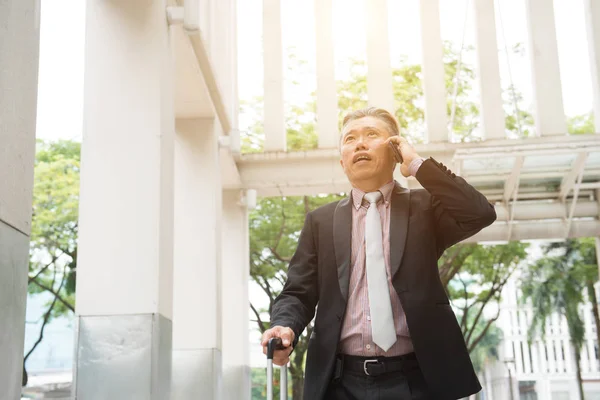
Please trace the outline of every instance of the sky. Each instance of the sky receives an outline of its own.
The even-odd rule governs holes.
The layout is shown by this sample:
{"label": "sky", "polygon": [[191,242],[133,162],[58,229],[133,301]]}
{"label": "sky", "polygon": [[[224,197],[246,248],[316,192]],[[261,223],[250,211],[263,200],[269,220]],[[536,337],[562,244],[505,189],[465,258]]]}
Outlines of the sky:
{"label": "sky", "polygon": [[[42,0],[42,6],[37,124],[37,138],[50,140],[65,139],[81,140],[85,37],[85,2],[80,0]],[[588,112],[592,107],[591,82],[583,6],[583,0],[554,0],[562,88],[566,115],[571,116]],[[296,56],[307,63],[305,68],[291,75],[287,70],[287,60],[284,60],[286,102],[302,103],[316,87],[315,72],[314,2],[305,0],[282,0],[282,37],[284,49],[293,48]],[[496,11],[501,75],[503,88],[513,82],[523,95],[527,105],[531,103],[531,78],[527,55],[506,57],[505,44],[511,47],[518,43],[526,43],[526,28],[524,0],[496,0]],[[238,90],[240,98],[246,100],[262,94],[263,73],[261,36],[262,18],[262,0],[238,0]],[[340,79],[348,75],[347,64],[350,59],[365,59],[364,18],[364,0],[333,0],[336,78]],[[391,60],[393,66],[397,66],[404,55],[409,63],[419,63],[421,56],[418,0],[388,0],[388,22]],[[442,39],[461,45],[474,46],[474,32],[472,0],[440,0]],[[255,346],[252,355],[253,362],[263,363],[261,349]],[[259,298],[261,290],[251,286],[251,298]],[[474,52],[465,57],[464,62],[475,65]],[[63,322],[63,329],[69,330],[68,322]],[[292,80],[299,81],[301,85],[291,85]],[[67,349],[73,340],[68,336]],[[44,349],[44,353],[52,353],[53,349]],[[41,366],[44,360],[36,360]]]}

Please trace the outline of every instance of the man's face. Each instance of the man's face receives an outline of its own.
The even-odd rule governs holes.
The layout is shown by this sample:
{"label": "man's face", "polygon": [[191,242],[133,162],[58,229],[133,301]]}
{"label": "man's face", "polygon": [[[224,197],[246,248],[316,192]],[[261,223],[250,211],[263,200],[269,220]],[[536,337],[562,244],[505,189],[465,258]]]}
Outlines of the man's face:
{"label": "man's face", "polygon": [[350,182],[356,185],[369,181],[376,185],[383,185],[392,179],[395,162],[393,155],[385,142],[390,136],[386,124],[376,117],[367,116],[350,122],[343,128],[341,142],[341,158],[340,162]]}

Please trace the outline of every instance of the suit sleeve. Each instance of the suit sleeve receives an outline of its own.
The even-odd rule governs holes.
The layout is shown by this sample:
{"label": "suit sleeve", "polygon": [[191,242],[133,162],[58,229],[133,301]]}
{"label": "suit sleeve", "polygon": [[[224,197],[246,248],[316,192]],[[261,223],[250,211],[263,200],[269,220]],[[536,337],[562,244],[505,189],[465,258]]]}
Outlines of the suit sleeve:
{"label": "suit sleeve", "polygon": [[275,300],[271,312],[271,326],[282,326],[291,328],[295,332],[294,348],[302,332],[314,316],[318,297],[317,250],[313,233],[311,213],[308,213],[299,238],[297,249],[289,264],[287,280],[279,296]]}
{"label": "suit sleeve", "polygon": [[419,168],[415,177],[431,195],[431,206],[434,212],[436,227],[436,240],[439,257],[445,249],[475,234],[495,221],[497,216],[493,205],[489,203],[485,196],[475,189],[462,178],[454,174],[442,164],[429,157]]}

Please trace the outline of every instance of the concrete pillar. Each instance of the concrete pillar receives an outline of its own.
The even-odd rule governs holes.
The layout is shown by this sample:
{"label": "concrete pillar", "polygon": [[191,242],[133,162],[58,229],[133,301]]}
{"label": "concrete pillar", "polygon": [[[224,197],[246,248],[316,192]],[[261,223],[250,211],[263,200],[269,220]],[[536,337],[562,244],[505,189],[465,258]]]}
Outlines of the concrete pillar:
{"label": "concrete pillar", "polygon": [[595,129],[595,133],[600,133],[600,4],[595,0],[584,0],[585,14],[586,19],[587,35],[591,77],[592,83],[593,106]]}
{"label": "concrete pillar", "polygon": [[[237,34],[236,5],[236,0],[212,0],[209,2],[210,8],[210,19],[209,23],[211,30],[210,44],[210,60],[217,82],[226,113],[228,115],[232,130],[237,130],[237,105],[238,101],[237,84],[237,49],[236,38]],[[234,143],[232,139],[232,148],[239,150],[239,143]]]}
{"label": "concrete pillar", "polygon": [[425,111],[426,139],[430,142],[445,142],[449,139],[448,128],[447,103],[444,72],[439,7],[439,0],[420,0],[421,29],[423,82],[425,103],[424,107]]}
{"label": "concrete pillar", "polygon": [[368,101],[369,105],[385,109],[394,114],[395,106],[392,82],[392,74],[390,62],[390,53],[388,25],[387,0],[371,0],[365,4],[367,39],[366,47],[368,72],[367,71]]}
{"label": "concrete pillar", "polygon": [[218,153],[218,128],[212,119],[177,120],[177,135],[175,149],[175,239],[173,358],[173,386],[171,400],[203,398],[221,400],[221,342],[221,222],[222,209],[221,182]]}
{"label": "concrete pillar", "polygon": [[134,0],[125,2],[87,0],[86,15],[84,117],[82,155],[76,313],[77,318],[74,393],[76,399],[168,399],[170,390],[172,343],[173,173],[174,111],[170,39],[165,13],[166,1]]}
{"label": "concrete pillar", "polygon": [[20,399],[24,348],[24,336],[29,256],[29,234],[30,236],[34,169],[39,45],[40,4],[38,0],[9,0],[0,2],[0,230],[0,322],[0,398],[9,400]]}
{"label": "concrete pillar", "polygon": [[505,139],[505,115],[503,107],[502,92],[499,67],[498,51],[495,20],[494,0],[474,0],[475,18],[478,80],[480,89],[480,101],[482,124],[485,139]]}
{"label": "concrete pillar", "polygon": [[251,391],[250,385],[249,338],[249,295],[248,291],[249,279],[249,235],[247,203],[241,201],[244,194],[237,190],[223,191],[222,262],[223,276],[228,277],[222,281],[222,294],[223,370],[223,400],[230,400],[249,399]]}
{"label": "concrete pillar", "polygon": [[283,58],[281,16],[281,0],[263,0],[263,43],[264,73],[264,131],[265,135],[264,148],[265,151],[286,151],[286,136],[284,106],[283,81]]}
{"label": "concrete pillar", "polygon": [[335,76],[334,48],[333,37],[333,0],[314,0],[316,32],[315,30],[316,44],[316,68],[317,90],[316,94],[317,110],[317,122],[318,144],[318,148],[336,148],[339,143],[338,110]]}
{"label": "concrete pillar", "polygon": [[567,129],[564,111],[560,74],[553,4],[553,0],[526,0],[526,10],[528,37],[528,51],[530,59],[532,81],[533,85],[534,115],[537,136],[566,135]]}
{"label": "concrete pillar", "polygon": [[239,109],[238,86],[238,65],[237,28],[237,0],[228,0],[228,11],[226,20],[230,21],[228,35],[229,42],[228,55],[229,64],[228,67],[229,76],[227,89],[228,95],[224,96],[229,99],[230,111],[229,115],[231,120],[232,131],[230,133],[231,138],[230,149],[235,154],[241,153],[241,138],[239,128]]}

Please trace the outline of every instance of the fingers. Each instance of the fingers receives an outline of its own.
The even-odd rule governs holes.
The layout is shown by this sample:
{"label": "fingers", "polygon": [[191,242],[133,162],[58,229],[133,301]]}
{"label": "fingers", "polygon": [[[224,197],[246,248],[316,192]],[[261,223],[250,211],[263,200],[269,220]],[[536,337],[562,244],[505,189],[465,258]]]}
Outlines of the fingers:
{"label": "fingers", "polygon": [[285,349],[281,350],[275,350],[273,357],[273,362],[277,365],[286,365],[289,361],[289,356],[293,349],[292,344],[295,337],[294,331],[287,327],[276,326],[265,331],[262,336],[261,343],[263,350],[263,354],[267,355],[267,346],[270,339],[274,337],[278,337],[282,339],[282,343]]}
{"label": "fingers", "polygon": [[274,328],[267,329],[263,334],[261,340],[261,345],[263,346],[267,346],[269,340],[273,337],[279,337],[278,333],[281,327],[272,327]]}
{"label": "fingers", "polygon": [[281,366],[286,365],[289,361],[289,357],[292,351],[292,347],[289,347],[283,350],[276,350],[274,354],[273,361],[273,363],[279,366]]}
{"label": "fingers", "polygon": [[409,144],[406,138],[403,137],[399,135],[393,135],[386,139],[386,144],[389,142],[395,143],[396,145],[401,146],[405,144]]}
{"label": "fingers", "polygon": [[293,342],[295,334],[294,333],[291,329],[286,327],[286,328],[281,328],[279,337],[282,339],[283,346],[286,347],[290,346]]}
{"label": "fingers", "polygon": [[264,332],[262,336],[261,341],[262,346],[267,346],[269,339],[274,337],[278,337],[282,339],[283,346],[287,347],[291,345],[294,341],[295,335],[292,329],[287,327],[276,326],[269,329]]}

